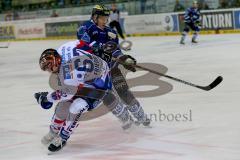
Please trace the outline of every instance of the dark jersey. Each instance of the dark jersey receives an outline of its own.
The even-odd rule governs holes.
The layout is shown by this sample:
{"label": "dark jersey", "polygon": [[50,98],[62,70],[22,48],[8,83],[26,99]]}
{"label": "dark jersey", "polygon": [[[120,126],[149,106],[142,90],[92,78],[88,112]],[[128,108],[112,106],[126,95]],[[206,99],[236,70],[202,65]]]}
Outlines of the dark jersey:
{"label": "dark jersey", "polygon": [[201,18],[200,15],[200,10],[196,8],[191,7],[189,8],[185,11],[184,20],[186,23],[195,23],[200,22]]}
{"label": "dark jersey", "polygon": [[109,27],[106,26],[104,29],[99,28],[92,20],[88,20],[90,21],[86,21],[82,26],[80,26],[77,32],[77,38],[80,40],[82,40],[90,44],[91,43],[95,41],[100,44],[104,44],[109,41],[113,41],[117,43],[117,45],[119,41],[118,40],[117,34],[114,30]]}
{"label": "dark jersey", "polygon": [[[93,21],[94,20],[88,20],[90,21],[86,21],[82,26],[80,26],[77,32],[77,37],[80,41],[84,41],[86,43],[90,45],[93,43],[96,43],[100,46],[110,41],[114,42],[117,44],[119,44],[119,40],[116,31],[107,26],[106,25],[104,29],[99,28]],[[122,54],[121,50],[119,48],[114,52],[112,53],[112,57],[116,57],[115,58]],[[111,61],[106,60],[103,58],[108,63],[110,67],[114,65],[111,62]],[[92,53],[94,54],[102,58],[102,56],[101,55],[97,55],[97,53]]]}

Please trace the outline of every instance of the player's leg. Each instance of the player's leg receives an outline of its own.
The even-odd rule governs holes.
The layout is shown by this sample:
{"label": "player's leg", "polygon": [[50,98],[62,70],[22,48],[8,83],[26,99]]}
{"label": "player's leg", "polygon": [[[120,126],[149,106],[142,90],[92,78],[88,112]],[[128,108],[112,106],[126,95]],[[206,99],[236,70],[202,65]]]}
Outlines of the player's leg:
{"label": "player's leg", "polygon": [[42,144],[47,145],[49,145],[52,140],[59,134],[60,130],[64,124],[64,123],[67,118],[69,112],[69,108],[71,103],[69,102],[59,102],[56,106],[54,114],[52,118],[51,123],[49,128],[49,132],[41,139]]}
{"label": "player's leg", "polygon": [[113,21],[109,23],[109,27],[113,29],[115,27],[114,22],[115,21]]}
{"label": "player's leg", "polygon": [[146,126],[150,125],[150,120],[144,112],[143,108],[142,107],[138,101],[129,89],[128,85],[122,73],[118,67],[113,68],[111,71],[113,82],[114,87],[122,101],[127,105],[127,108],[137,120],[140,123],[138,124],[142,124]]}
{"label": "player's leg", "polygon": [[192,43],[198,43],[197,40],[200,30],[200,27],[196,25],[194,25],[193,24],[192,29],[194,32],[192,38]]}
{"label": "player's leg", "polygon": [[189,28],[189,24],[187,23],[185,23],[185,25],[184,29],[182,33],[182,38],[181,36],[180,44],[185,44],[185,40],[188,33],[190,29]]}
{"label": "player's leg", "polygon": [[68,115],[66,119],[65,123],[61,128],[59,132],[58,136],[54,137],[54,139],[53,139],[48,147],[48,150],[54,152],[59,150],[63,147],[64,147],[67,141],[70,137],[76,127],[78,126],[80,117],[82,113],[86,112],[88,109],[88,104],[85,100],[81,98],[77,98],[71,104],[68,111]]}
{"label": "player's leg", "polygon": [[124,106],[115,94],[109,94],[105,96],[103,100],[104,105],[107,106],[107,107],[113,114],[114,115],[119,119],[122,124],[122,128],[125,130],[131,127],[131,126],[134,122],[133,119],[129,113],[126,107],[124,107]]}
{"label": "player's leg", "polygon": [[123,40],[125,40],[125,37],[124,37],[122,29],[119,22],[115,22],[115,25],[118,33]]}

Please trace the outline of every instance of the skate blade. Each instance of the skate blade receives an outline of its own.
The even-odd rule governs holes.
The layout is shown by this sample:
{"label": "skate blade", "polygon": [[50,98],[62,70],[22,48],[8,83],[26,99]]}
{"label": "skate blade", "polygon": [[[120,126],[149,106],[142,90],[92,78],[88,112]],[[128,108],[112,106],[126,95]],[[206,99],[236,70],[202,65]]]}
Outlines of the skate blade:
{"label": "skate blade", "polygon": [[47,150],[47,155],[50,156],[61,153],[63,149],[63,148],[55,152],[50,152],[52,151]]}

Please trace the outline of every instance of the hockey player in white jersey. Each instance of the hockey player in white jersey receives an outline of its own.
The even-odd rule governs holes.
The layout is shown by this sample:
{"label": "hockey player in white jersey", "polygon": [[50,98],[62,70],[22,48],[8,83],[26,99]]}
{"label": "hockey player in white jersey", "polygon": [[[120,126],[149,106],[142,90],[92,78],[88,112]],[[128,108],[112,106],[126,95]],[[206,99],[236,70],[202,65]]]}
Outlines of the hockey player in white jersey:
{"label": "hockey player in white jersey", "polygon": [[[35,97],[40,105],[45,109],[48,109],[52,107],[53,103],[57,103],[50,127],[49,133],[42,138],[42,143],[48,146],[48,150],[54,152],[60,150],[66,143],[73,131],[78,125],[80,116],[85,112],[89,111],[97,107],[102,100],[112,113],[124,124],[123,126],[131,125],[132,119],[127,110],[119,101],[111,90],[112,86],[111,78],[109,75],[109,68],[107,63],[100,58],[82,50],[76,48],[77,41],[65,44],[60,50],[50,49],[45,50],[42,54],[39,61],[40,67],[43,71],[49,71],[47,72],[58,74],[62,88],[51,93],[45,92],[41,92],[35,93]],[[74,54],[75,58],[69,58]],[[104,90],[106,94],[101,94]],[[88,92],[84,92],[87,88]],[[97,92],[101,90],[100,94]],[[68,58],[64,56],[69,56]]]}

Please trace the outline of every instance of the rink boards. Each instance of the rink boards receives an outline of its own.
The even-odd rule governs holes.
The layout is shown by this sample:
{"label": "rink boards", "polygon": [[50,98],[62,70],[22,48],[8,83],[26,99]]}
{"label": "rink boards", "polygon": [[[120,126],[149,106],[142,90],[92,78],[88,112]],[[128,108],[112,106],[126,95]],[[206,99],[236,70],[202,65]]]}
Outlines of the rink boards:
{"label": "rink boards", "polygon": [[[89,16],[73,16],[71,17],[66,17],[48,18],[42,19],[24,20],[5,22],[0,22],[0,41],[9,40],[16,40],[49,39],[76,38],[77,28],[82,25],[85,21],[89,19]],[[183,28],[184,27],[183,16],[184,13],[181,12],[177,13],[148,14],[140,15],[123,16],[120,21],[124,31],[126,35],[131,36],[156,36],[179,35]],[[228,9],[226,10],[216,10],[202,11],[202,29],[201,34],[211,34],[234,33],[240,33],[240,9]]]}

